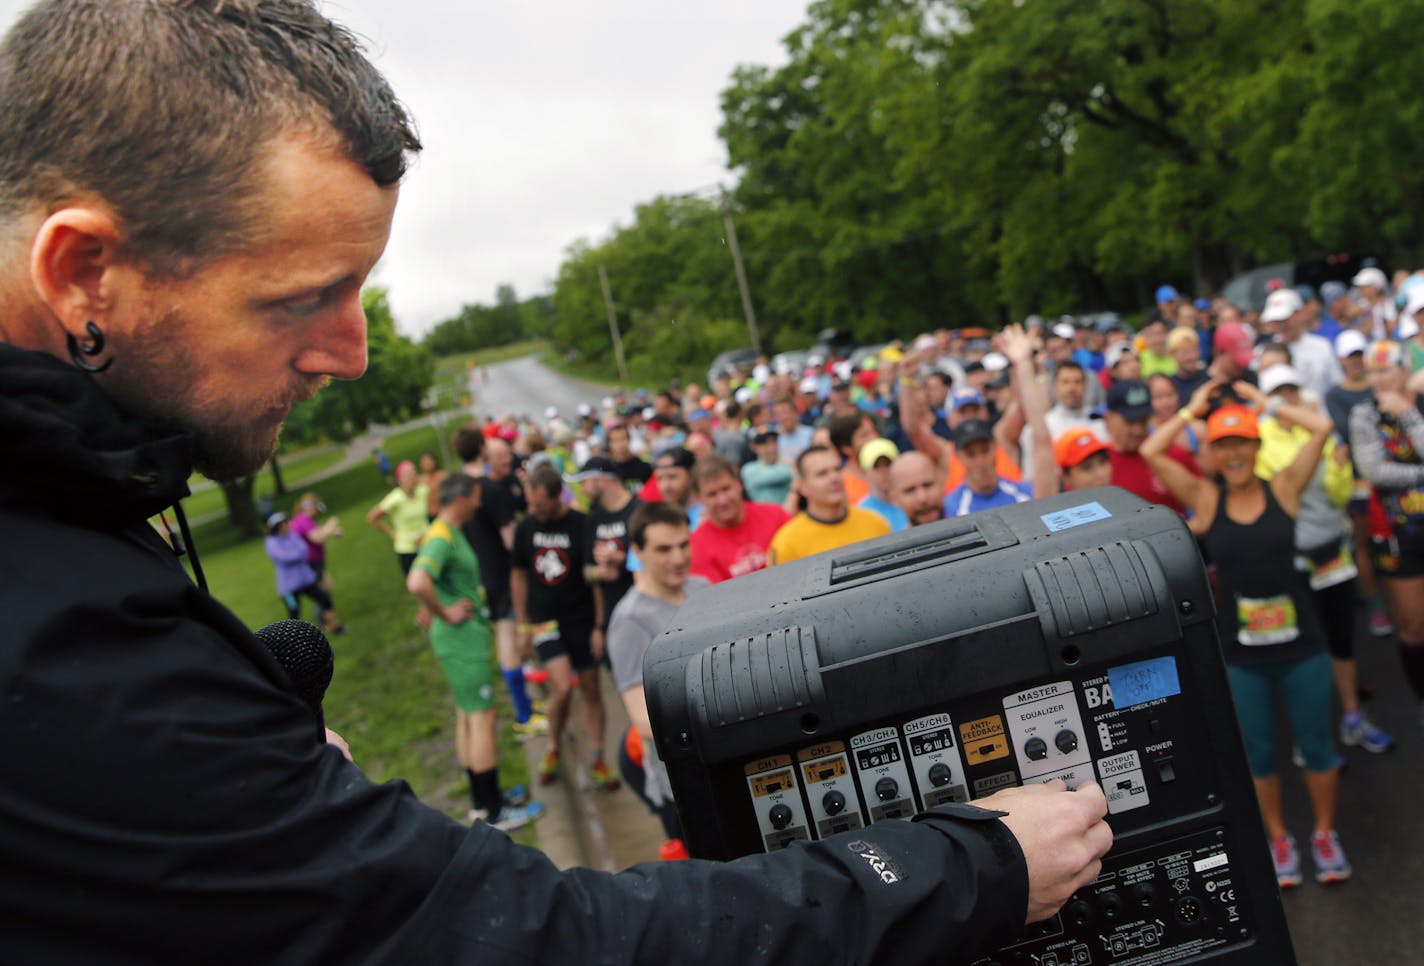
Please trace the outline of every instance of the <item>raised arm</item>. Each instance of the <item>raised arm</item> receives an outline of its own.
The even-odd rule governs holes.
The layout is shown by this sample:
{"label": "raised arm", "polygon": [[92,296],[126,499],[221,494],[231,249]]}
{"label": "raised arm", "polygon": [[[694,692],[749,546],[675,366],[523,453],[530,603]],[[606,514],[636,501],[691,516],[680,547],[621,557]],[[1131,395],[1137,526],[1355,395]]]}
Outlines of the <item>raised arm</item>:
{"label": "raised arm", "polygon": [[1212,510],[1215,493],[1211,481],[1194,474],[1169,456],[1167,451],[1186,423],[1204,413],[1212,394],[1218,390],[1217,383],[1207,382],[1197,389],[1186,406],[1157,428],[1141,446],[1140,452],[1150,467],[1176,499],[1198,515]]}
{"label": "raised arm", "polygon": [[1046,418],[1048,407],[1047,387],[1039,382],[1034,362],[1034,346],[1032,338],[1018,325],[1006,326],[1001,336],[1005,353],[1013,363],[1013,377],[1020,409],[1029,429],[1033,468],[1031,482],[1035,497],[1049,496],[1060,491],[1061,483],[1053,452],[1053,442]]}

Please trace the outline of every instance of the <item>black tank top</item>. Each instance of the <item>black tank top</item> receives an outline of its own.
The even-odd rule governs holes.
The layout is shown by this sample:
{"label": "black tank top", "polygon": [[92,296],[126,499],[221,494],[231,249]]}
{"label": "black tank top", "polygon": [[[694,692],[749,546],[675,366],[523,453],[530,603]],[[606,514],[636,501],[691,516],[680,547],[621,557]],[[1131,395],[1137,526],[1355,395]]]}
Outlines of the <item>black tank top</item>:
{"label": "black tank top", "polygon": [[1226,486],[1221,484],[1215,519],[1202,540],[1217,569],[1219,598],[1218,623],[1225,661],[1239,665],[1261,665],[1295,660],[1321,651],[1325,642],[1305,573],[1295,568],[1295,522],[1282,508],[1265,482],[1266,507],[1257,520],[1245,526],[1228,517]]}

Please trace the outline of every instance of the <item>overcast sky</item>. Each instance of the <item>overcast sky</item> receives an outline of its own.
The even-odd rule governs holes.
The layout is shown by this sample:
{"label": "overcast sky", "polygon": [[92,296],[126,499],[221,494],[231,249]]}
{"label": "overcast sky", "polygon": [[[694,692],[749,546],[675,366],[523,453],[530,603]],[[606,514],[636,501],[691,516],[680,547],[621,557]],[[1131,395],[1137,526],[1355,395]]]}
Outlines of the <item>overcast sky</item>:
{"label": "overcast sky", "polygon": [[[467,5],[445,0],[325,0],[325,12],[366,38],[371,54],[417,119],[426,151],[404,185],[391,241],[373,280],[388,287],[401,330],[417,335],[469,302],[492,302],[497,284],[512,282],[521,298],[551,289],[565,248],[579,238],[602,239],[614,224],[629,224],[634,205],[660,194],[695,190],[728,180],[725,151],[715,132],[720,122],[719,95],[738,63],[784,64],[783,37],[803,20],[808,0],[584,0],[481,0]],[[7,28],[26,2],[0,0],[0,20]]]}

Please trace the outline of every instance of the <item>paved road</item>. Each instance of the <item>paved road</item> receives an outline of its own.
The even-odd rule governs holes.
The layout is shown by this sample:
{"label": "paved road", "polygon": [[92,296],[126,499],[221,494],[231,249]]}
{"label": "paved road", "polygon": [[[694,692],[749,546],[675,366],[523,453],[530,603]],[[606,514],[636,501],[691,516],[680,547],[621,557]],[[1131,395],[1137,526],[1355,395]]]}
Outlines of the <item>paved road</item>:
{"label": "paved road", "polygon": [[555,406],[566,420],[572,421],[579,403],[588,403],[597,407],[601,399],[610,391],[609,387],[568,377],[542,364],[537,356],[528,356],[488,366],[471,373],[471,392],[478,414],[500,417],[511,414],[528,416],[542,424],[544,411],[549,406]]}
{"label": "paved road", "polygon": [[[1336,964],[1424,964],[1424,779],[1424,748],[1416,708],[1400,673],[1394,641],[1368,638],[1362,620],[1358,632],[1361,679],[1376,686],[1373,713],[1380,724],[1398,736],[1400,746],[1391,754],[1377,756],[1351,749],[1347,756],[1349,767],[1342,784],[1338,827],[1356,873],[1353,882],[1327,888],[1310,881],[1309,859],[1305,862],[1306,884],[1284,897],[1300,966]],[[490,367],[487,383],[476,387],[479,411],[499,415],[506,411],[541,416],[545,406],[555,405],[567,416],[579,402],[596,402],[607,389],[567,379],[531,357]],[[1305,849],[1310,827],[1310,807],[1297,771],[1284,762],[1285,793],[1289,825]],[[1238,807],[1254,808],[1254,802],[1241,802]]]}

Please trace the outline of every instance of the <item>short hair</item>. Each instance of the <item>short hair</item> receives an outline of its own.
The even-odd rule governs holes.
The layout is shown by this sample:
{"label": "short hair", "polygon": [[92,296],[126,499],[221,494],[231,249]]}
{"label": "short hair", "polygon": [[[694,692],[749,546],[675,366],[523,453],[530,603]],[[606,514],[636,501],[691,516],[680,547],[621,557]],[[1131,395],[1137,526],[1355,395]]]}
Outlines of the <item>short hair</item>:
{"label": "short hair", "polygon": [[1086,374],[1083,366],[1075,361],[1069,360],[1065,360],[1055,364],[1053,371],[1053,378],[1056,379],[1059,373],[1066,371],[1075,371],[1086,378]]}
{"label": "short hair", "polygon": [[689,519],[686,513],[678,507],[670,503],[662,501],[655,501],[642,504],[631,515],[628,525],[630,542],[641,551],[646,545],[646,531],[649,526],[656,524],[689,527]]}
{"label": "short hair", "polygon": [[1173,351],[1180,346],[1189,344],[1195,346],[1200,345],[1200,338],[1195,329],[1184,326],[1179,326],[1168,333],[1166,344],[1169,351]]}
{"label": "short hair", "polygon": [[605,437],[610,437],[615,432],[621,432],[631,438],[628,427],[620,422],[616,422],[607,426],[605,430]]}
{"label": "short hair", "polygon": [[548,463],[543,463],[532,470],[528,476],[528,483],[531,488],[542,490],[550,496],[558,496],[563,490],[563,480],[558,470]]}
{"label": "short hair", "polygon": [[735,480],[740,480],[740,475],[738,470],[731,461],[722,454],[712,450],[699,458],[693,466],[691,476],[695,487],[699,487],[703,481],[713,479],[723,474],[729,475]]}
{"label": "short hair", "polygon": [[473,462],[480,459],[484,454],[486,439],[480,428],[472,423],[460,428],[455,434],[452,441],[453,448],[463,463]]}
{"label": "short hair", "polygon": [[839,453],[852,446],[854,437],[865,419],[871,418],[868,414],[859,411],[836,416],[829,422],[829,428],[832,444]]}
{"label": "short hair", "polygon": [[840,456],[838,452],[830,447],[818,445],[812,445],[800,453],[796,459],[796,468],[798,475],[804,474],[804,462],[809,455],[824,453],[835,457],[839,462]]}
{"label": "short hair", "polygon": [[938,369],[930,370],[925,380],[934,379],[940,382],[947,388],[952,387],[954,380],[950,374]]}
{"label": "short hair", "polygon": [[442,507],[448,506],[461,497],[469,495],[475,488],[478,481],[473,477],[463,472],[449,473],[440,483],[438,489],[438,496],[439,502]]}
{"label": "short hair", "polygon": [[48,208],[65,199],[93,194],[113,207],[124,229],[124,254],[159,276],[183,277],[211,259],[243,249],[269,214],[256,204],[265,150],[279,136],[304,133],[340,149],[381,187],[397,184],[420,145],[408,114],[350,32],[326,19],[311,0],[41,0],[19,18],[0,44],[0,218],[12,219],[33,207]]}

